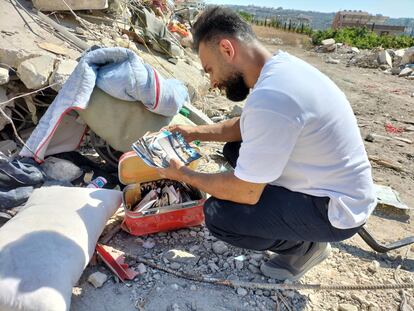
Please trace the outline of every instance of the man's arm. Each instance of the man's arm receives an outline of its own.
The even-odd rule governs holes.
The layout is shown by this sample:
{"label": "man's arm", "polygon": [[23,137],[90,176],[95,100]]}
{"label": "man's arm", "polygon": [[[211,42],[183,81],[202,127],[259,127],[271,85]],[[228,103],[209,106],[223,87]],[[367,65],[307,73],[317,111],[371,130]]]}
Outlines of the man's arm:
{"label": "man's arm", "polygon": [[218,123],[209,125],[194,126],[174,125],[167,127],[172,132],[177,131],[181,133],[188,142],[196,140],[205,141],[231,142],[240,141],[242,140],[241,136],[240,125],[240,117],[235,118]]}
{"label": "man's arm", "polygon": [[186,167],[180,162],[176,160],[171,160],[169,168],[163,169],[159,169],[160,174],[165,178],[184,182],[219,199],[231,201],[238,203],[254,205],[258,202],[266,184],[246,182],[236,177],[232,172],[209,174],[196,172]]}

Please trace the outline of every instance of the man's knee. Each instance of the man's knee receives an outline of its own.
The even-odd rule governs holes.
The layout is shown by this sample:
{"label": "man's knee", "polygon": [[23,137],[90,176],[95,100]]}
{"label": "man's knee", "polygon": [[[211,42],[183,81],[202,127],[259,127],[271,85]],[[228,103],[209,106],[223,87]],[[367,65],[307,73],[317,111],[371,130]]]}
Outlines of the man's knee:
{"label": "man's knee", "polygon": [[218,218],[218,201],[215,197],[210,197],[204,204],[204,209],[205,223],[207,228],[211,231],[215,226],[216,221]]}

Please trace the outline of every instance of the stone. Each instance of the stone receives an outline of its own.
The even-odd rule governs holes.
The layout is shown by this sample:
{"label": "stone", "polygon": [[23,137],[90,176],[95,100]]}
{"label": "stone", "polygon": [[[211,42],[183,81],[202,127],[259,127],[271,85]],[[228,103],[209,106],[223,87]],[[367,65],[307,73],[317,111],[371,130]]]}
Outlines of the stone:
{"label": "stone", "polygon": [[199,257],[187,252],[180,250],[174,249],[172,249],[164,253],[164,257],[170,261],[173,262],[184,263],[188,264],[189,263],[195,264],[199,259]]}
{"label": "stone", "polygon": [[217,241],[212,244],[212,246],[213,252],[218,255],[221,255],[228,251],[228,247],[227,246],[224,242],[221,241]]}
{"label": "stone", "polygon": [[401,49],[394,51],[394,55],[402,58],[404,56],[406,49]]}
{"label": "stone", "polygon": [[243,261],[235,261],[235,266],[237,270],[242,270],[244,266],[244,265]]}
{"label": "stone", "polygon": [[391,74],[394,75],[399,75],[401,71],[401,68],[397,67],[395,67],[391,69]]}
{"label": "stone", "polygon": [[88,277],[88,282],[90,282],[95,288],[99,288],[103,286],[107,279],[108,278],[107,275],[98,271],[92,274]]}
{"label": "stone", "polygon": [[344,303],[343,304],[339,304],[338,309],[338,311],[358,311],[358,307],[350,304]]}
{"label": "stone", "polygon": [[380,51],[378,55],[378,61],[380,65],[389,65],[387,66],[392,67],[392,58],[388,52],[389,51],[383,50],[385,51]]}
{"label": "stone", "polygon": [[196,291],[197,289],[196,285],[191,285],[190,288],[191,291]]}
{"label": "stone", "polygon": [[9,70],[5,68],[0,68],[0,85],[3,85],[9,82]]}
{"label": "stone", "polygon": [[54,69],[55,58],[47,55],[43,55],[23,61],[18,67],[17,74],[22,81],[28,89],[37,89],[42,87],[46,85],[50,76]]}
{"label": "stone", "polygon": [[333,45],[336,43],[335,39],[331,38],[330,39],[326,39],[321,42],[322,44],[322,45],[326,46]]}
{"label": "stone", "polygon": [[351,52],[356,53],[356,54],[360,53],[360,50],[356,47],[351,47]]}
{"label": "stone", "polygon": [[142,263],[140,263],[137,267],[139,273],[141,274],[145,274],[147,271],[146,266]]}
{"label": "stone", "polygon": [[147,249],[151,249],[155,247],[155,242],[151,240],[148,240],[146,241],[142,244],[143,248]]}
{"label": "stone", "polygon": [[329,57],[326,61],[326,63],[333,64],[339,64],[340,62],[340,60],[334,59],[331,57]]}
{"label": "stone", "polygon": [[242,297],[246,296],[248,293],[249,292],[245,289],[240,287],[238,288],[237,289],[237,294]]}
{"label": "stone", "polygon": [[[100,10],[108,8],[108,0],[66,0],[67,4],[69,5],[72,10]],[[68,8],[63,1],[43,0],[33,0],[33,6],[39,10],[44,11],[68,11]]]}
{"label": "stone", "polygon": [[178,285],[174,283],[174,284],[171,285],[171,288],[175,290],[179,290],[179,286]]}
{"label": "stone", "polygon": [[51,87],[56,91],[59,91],[63,85],[72,73],[76,67],[78,63],[77,61],[68,59],[70,60],[64,60],[58,63],[55,70],[54,71],[51,75],[49,80],[49,84],[53,84],[56,83],[58,84]]}
{"label": "stone", "polygon": [[414,64],[414,47],[410,47],[412,48],[409,48],[404,51],[404,55],[402,57],[401,64],[405,65],[406,64]]}
{"label": "stone", "polygon": [[175,270],[179,270],[181,267],[181,265],[179,263],[175,262],[173,262],[170,266],[171,269]]}
{"label": "stone", "polygon": [[378,261],[374,260],[375,261],[372,261],[368,268],[368,271],[372,273],[376,273],[380,267],[380,265]]}
{"label": "stone", "polygon": [[411,68],[404,68],[404,70],[403,68],[399,74],[399,77],[405,77],[410,76],[413,71],[413,69]]}
{"label": "stone", "polygon": [[257,267],[251,264],[249,264],[248,268],[251,273],[256,274],[260,274],[260,269]]}

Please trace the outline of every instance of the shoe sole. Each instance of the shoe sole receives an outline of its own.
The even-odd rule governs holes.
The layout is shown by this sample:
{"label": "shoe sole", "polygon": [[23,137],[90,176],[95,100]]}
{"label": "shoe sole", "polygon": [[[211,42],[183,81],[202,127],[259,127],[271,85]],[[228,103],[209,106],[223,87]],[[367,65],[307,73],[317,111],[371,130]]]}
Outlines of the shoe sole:
{"label": "shoe sole", "polygon": [[[260,268],[261,271],[264,275],[274,279],[285,281],[283,280],[295,281],[299,280],[302,276],[308,272],[314,267],[326,259],[330,255],[331,251],[331,247],[329,243],[328,242],[327,246],[323,252],[318,256],[311,259],[307,265],[307,266],[311,266],[307,269],[304,269],[303,271],[296,275],[292,275],[288,270],[269,268],[264,263]],[[286,277],[279,277],[273,276],[271,275],[275,273],[270,271],[269,272],[271,273],[265,273],[267,269],[272,270],[276,270],[286,274]]]}

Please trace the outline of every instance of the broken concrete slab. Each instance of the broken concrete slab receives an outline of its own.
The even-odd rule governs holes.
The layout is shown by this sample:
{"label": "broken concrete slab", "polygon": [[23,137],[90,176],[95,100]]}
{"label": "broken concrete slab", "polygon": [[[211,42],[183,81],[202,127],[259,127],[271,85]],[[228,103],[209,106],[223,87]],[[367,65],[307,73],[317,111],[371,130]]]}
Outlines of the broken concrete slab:
{"label": "broken concrete slab", "polygon": [[27,88],[32,89],[36,89],[40,88],[44,86],[48,83],[49,78],[54,69],[54,65],[56,59],[48,55],[40,56],[25,60],[18,66],[17,73],[20,78]]}
{"label": "broken concrete slab", "polygon": [[[69,5],[72,10],[99,10],[108,8],[108,0],[66,0],[65,2]],[[33,0],[34,7],[42,11],[68,11],[69,9],[67,5],[63,1],[43,0]]]}
{"label": "broken concrete slab", "polygon": [[406,64],[413,64],[414,62],[414,47],[412,47],[410,48],[405,50],[404,55],[402,57],[401,64],[405,65]]}
{"label": "broken concrete slab", "polygon": [[10,48],[6,47],[0,47],[0,62],[8,65],[14,68],[16,68],[24,61],[30,58],[38,57],[39,56],[46,55],[46,53],[43,54],[39,52],[32,52],[27,50]]}
{"label": "broken concrete slab", "polygon": [[56,66],[56,68],[50,77],[49,82],[51,85],[55,83],[59,83],[56,85],[52,86],[52,87],[55,91],[59,91],[63,85],[72,73],[76,67],[78,63],[77,61],[68,59],[70,60],[64,60],[59,62]]}
{"label": "broken concrete slab", "polygon": [[392,67],[393,63],[392,62],[392,58],[388,52],[389,51],[384,50],[384,51],[379,52],[378,56],[378,60],[379,64],[384,65],[389,65],[387,66]]}
{"label": "broken concrete slab", "polygon": [[0,68],[0,85],[3,85],[9,82],[9,70],[5,68]]}
{"label": "broken concrete slab", "polygon": [[191,104],[189,103],[184,104],[185,109],[186,107],[190,112],[190,114],[188,118],[189,119],[197,125],[214,124],[214,122],[205,114],[200,110],[195,107]]}

